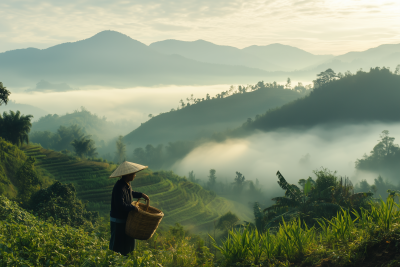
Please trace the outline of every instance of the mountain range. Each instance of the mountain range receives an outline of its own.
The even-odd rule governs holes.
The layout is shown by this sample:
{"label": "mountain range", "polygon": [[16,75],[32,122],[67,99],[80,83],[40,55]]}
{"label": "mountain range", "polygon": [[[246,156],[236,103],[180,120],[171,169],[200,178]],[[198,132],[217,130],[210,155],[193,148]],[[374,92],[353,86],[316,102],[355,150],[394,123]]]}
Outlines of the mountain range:
{"label": "mountain range", "polygon": [[113,31],[103,31],[89,38],[75,42],[59,44],[45,49],[28,48],[9,51],[0,54],[0,81],[9,86],[31,86],[44,79],[51,84],[67,83],[74,85],[102,85],[118,87],[139,86],[148,86],[172,84],[182,85],[254,83],[260,80],[265,80],[271,82],[275,80],[284,80],[288,77],[300,80],[313,80],[316,74],[329,68],[333,68],[336,72],[355,71],[361,68],[365,69],[378,66],[396,67],[400,62],[400,44],[387,44],[359,52],[350,52],[340,56],[326,55],[315,55],[295,47],[279,44],[272,44],[264,46],[251,46],[241,49],[230,46],[217,45],[203,40],[190,42],[175,40],[167,40],[153,43],[148,46],[123,34]]}
{"label": "mountain range", "polygon": [[257,46],[255,45],[240,49],[230,46],[217,45],[203,40],[199,40],[191,42],[180,41],[176,40],[166,40],[150,44],[150,47],[161,53],[168,54],[175,54],[199,61],[217,64],[238,65],[262,69],[268,71],[291,71],[303,69],[324,62],[329,59],[333,58],[333,55],[315,55],[295,47],[279,44],[272,44],[264,46]]}

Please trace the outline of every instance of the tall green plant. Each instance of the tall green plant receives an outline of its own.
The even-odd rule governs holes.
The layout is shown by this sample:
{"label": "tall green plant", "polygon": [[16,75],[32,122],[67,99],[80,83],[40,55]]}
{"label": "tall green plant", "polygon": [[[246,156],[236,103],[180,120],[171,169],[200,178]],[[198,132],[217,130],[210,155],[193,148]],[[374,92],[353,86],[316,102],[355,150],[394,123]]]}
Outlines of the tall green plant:
{"label": "tall green plant", "polygon": [[15,145],[19,146],[25,142],[29,144],[29,133],[32,126],[31,121],[32,115],[21,115],[20,111],[15,112],[10,110],[9,115],[4,111],[2,118],[0,114],[0,137],[2,137],[6,140],[14,144]]}

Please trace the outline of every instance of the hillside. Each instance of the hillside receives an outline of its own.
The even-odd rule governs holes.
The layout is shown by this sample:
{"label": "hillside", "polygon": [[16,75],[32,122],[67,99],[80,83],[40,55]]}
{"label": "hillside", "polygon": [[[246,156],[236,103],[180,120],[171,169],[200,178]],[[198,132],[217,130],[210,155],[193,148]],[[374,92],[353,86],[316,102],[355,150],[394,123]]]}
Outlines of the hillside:
{"label": "hillside", "polygon": [[230,46],[217,45],[203,40],[191,41],[193,42],[174,40],[163,40],[165,41],[154,42],[148,46],[161,53],[169,55],[175,54],[183,56],[187,58],[203,62],[231,65],[240,65],[249,67],[258,68],[268,71],[290,71],[299,70],[319,64],[335,57],[331,55],[315,55],[295,47],[279,44],[273,44],[262,46],[255,45],[240,49]]}
{"label": "hillside", "polygon": [[4,195],[8,197],[17,197],[17,189],[14,184],[16,179],[15,175],[18,170],[23,164],[27,158],[23,151],[22,151],[17,147],[6,141],[0,137],[0,195]]}
{"label": "hillside", "polygon": [[202,40],[199,40],[191,42],[176,40],[165,40],[163,41],[155,42],[149,45],[149,47],[161,53],[168,55],[172,55],[174,54],[183,56],[187,58],[202,62],[230,65],[239,65],[254,68],[259,68],[268,71],[275,71],[290,70],[290,68],[285,67],[269,62],[269,58],[255,54],[247,53],[245,50],[230,46],[217,45],[213,43]]}
{"label": "hillside", "polygon": [[[236,203],[217,196],[213,193],[205,190],[197,184],[188,181],[184,178],[176,175],[171,172],[154,172],[147,170],[139,173],[131,185],[135,191],[144,192],[151,198],[151,204],[164,211],[165,215],[162,224],[172,224],[178,222],[192,229],[201,230],[207,228],[215,220],[230,210],[234,212],[243,207],[240,203]],[[111,193],[116,180],[108,178],[116,166],[105,162],[98,162],[86,160],[80,160],[49,150],[44,149],[38,146],[24,146],[25,155],[33,156],[38,161],[35,165],[38,169],[47,173],[57,180],[63,183],[73,183],[76,187],[78,197],[83,201],[89,201],[88,206],[89,209],[98,211],[104,216],[108,216],[110,207]],[[240,219],[245,220],[251,220],[252,216],[251,211],[245,214],[241,213]]]}
{"label": "hillside", "polygon": [[[108,140],[117,136],[124,132],[124,128],[126,128],[126,124],[120,123],[116,123],[109,121],[104,117],[100,117],[83,108],[80,110],[76,110],[73,112],[62,115],[54,114],[49,114],[45,116],[41,117],[35,122],[32,123],[31,136],[35,134],[35,132],[41,132],[48,131],[53,133],[57,132],[58,128],[61,126],[67,127],[72,125],[76,125],[84,130],[86,134],[90,134],[96,141],[103,140]],[[35,139],[31,141],[36,142]]]}
{"label": "hillside", "polygon": [[134,147],[143,146],[150,144],[154,145],[177,141],[185,141],[209,137],[214,133],[237,127],[249,118],[253,118],[258,114],[262,114],[271,109],[276,108],[284,104],[294,100],[303,95],[293,90],[288,90],[276,84],[267,84],[260,82],[246,92],[237,93],[224,98],[220,96],[216,98],[198,102],[195,104],[188,105],[181,109],[161,114],[152,118],[124,137],[125,142],[134,146]]}
{"label": "hillside", "polygon": [[60,44],[43,50],[32,48],[14,50],[0,53],[0,70],[3,78],[2,82],[11,86],[18,85],[31,85],[39,80],[45,80],[51,83],[66,83],[74,85],[103,85],[124,87],[127,86],[169,84],[205,84],[228,83],[246,83],[252,77],[260,78],[268,74],[264,70],[239,66],[232,66],[199,62],[176,55],[167,55],[161,54],[142,43],[116,31],[103,31],[87,39],[75,42]]}
{"label": "hillside", "polygon": [[400,237],[400,215],[392,198],[375,204],[371,211],[365,209],[361,214],[355,210],[354,215],[345,210],[339,213],[330,220],[321,220],[321,229],[304,225],[298,220],[283,225],[276,231],[257,232],[255,228],[248,228],[242,231],[233,229],[229,232],[229,237],[218,244],[221,254],[217,254],[211,243],[206,243],[197,236],[184,235],[184,229],[177,227],[171,228],[168,232],[158,229],[157,234],[147,241],[138,241],[135,251],[125,256],[107,249],[110,237],[108,223],[91,229],[77,228],[50,220],[42,220],[23,209],[15,202],[0,195],[0,263],[5,266],[125,266],[148,267],[171,266],[177,267],[198,266],[299,266],[322,267],[338,266],[342,267],[359,266],[373,267],[380,266],[399,266],[398,241]]}
{"label": "hillside", "polygon": [[263,46],[259,46],[255,45],[241,49],[248,54],[250,54],[266,60],[267,59],[274,64],[282,66],[288,70],[292,71],[296,70],[300,70],[314,65],[319,64],[333,58],[333,55],[315,55],[301,49],[287,45],[277,44],[272,44]]}
{"label": "hillside", "polygon": [[248,123],[235,132],[237,133],[258,130],[269,131],[281,128],[309,127],[322,124],[333,123],[360,123],[381,121],[382,122],[396,122],[400,121],[400,105],[398,104],[400,100],[400,76],[393,73],[386,69],[375,68],[368,72],[359,71],[354,75],[348,75],[340,79],[334,80],[323,85],[313,90],[307,97],[294,101],[283,106],[278,109],[270,111],[257,119],[253,122]]}
{"label": "hillside", "polygon": [[341,55],[332,58],[310,69],[316,73],[326,70],[327,68],[331,68],[338,72],[343,72],[350,71],[354,72],[362,69],[367,70],[377,66],[381,67],[385,67],[395,69],[398,64],[400,64],[400,44],[385,44],[377,47],[373,48],[363,51],[355,52],[351,52]]}

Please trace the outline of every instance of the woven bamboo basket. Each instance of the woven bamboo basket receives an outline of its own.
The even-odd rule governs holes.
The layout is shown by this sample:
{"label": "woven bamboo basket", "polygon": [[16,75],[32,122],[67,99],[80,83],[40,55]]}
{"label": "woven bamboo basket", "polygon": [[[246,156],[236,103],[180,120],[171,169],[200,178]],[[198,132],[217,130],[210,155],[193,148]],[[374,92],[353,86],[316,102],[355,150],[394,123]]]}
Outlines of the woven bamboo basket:
{"label": "woven bamboo basket", "polygon": [[137,207],[138,207],[138,211],[130,211],[127,218],[125,232],[130,237],[140,240],[147,240],[151,238],[155,232],[164,215],[160,210],[150,206],[150,202],[147,200],[147,204],[141,203],[139,198],[138,201],[131,203]]}

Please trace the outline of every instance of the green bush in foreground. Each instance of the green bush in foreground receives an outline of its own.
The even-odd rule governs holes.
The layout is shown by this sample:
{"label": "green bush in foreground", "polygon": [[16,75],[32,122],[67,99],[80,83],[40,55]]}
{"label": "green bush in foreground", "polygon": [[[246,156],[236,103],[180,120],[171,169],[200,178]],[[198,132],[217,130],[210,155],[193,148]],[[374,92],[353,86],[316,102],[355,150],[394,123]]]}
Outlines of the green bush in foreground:
{"label": "green bush in foreground", "polygon": [[43,221],[22,209],[14,202],[0,195],[0,266],[132,266],[141,267],[164,266],[211,266],[213,256],[201,242],[194,243],[190,242],[190,238],[183,235],[179,237],[172,236],[172,231],[167,232],[163,236],[157,235],[147,242],[139,242],[137,250],[126,257],[112,251],[108,250],[109,231],[107,226],[101,225],[91,232],[87,232],[81,228],[74,228],[53,220]]}
{"label": "green bush in foreground", "polygon": [[[395,247],[398,255],[398,244],[400,244],[400,215],[399,206],[395,203],[393,198],[389,197],[386,202],[382,201],[371,205],[371,210],[361,209],[360,213],[355,211],[351,212],[343,210],[330,220],[324,219],[319,221],[320,228],[309,228],[299,219],[287,223],[283,222],[274,234],[269,229],[264,233],[259,233],[256,228],[234,229],[229,232],[229,237],[218,246],[214,241],[214,246],[220,251],[224,258],[221,264],[227,266],[251,266],[261,264],[265,266],[319,266],[324,262],[329,262],[330,266],[352,266],[365,260],[371,247],[380,243],[386,244],[388,248],[383,253],[388,253],[390,246]],[[391,259],[399,263],[399,259]],[[391,265],[378,265],[382,267]]]}

